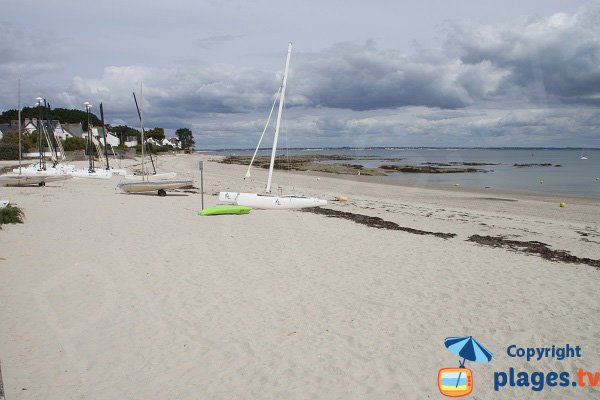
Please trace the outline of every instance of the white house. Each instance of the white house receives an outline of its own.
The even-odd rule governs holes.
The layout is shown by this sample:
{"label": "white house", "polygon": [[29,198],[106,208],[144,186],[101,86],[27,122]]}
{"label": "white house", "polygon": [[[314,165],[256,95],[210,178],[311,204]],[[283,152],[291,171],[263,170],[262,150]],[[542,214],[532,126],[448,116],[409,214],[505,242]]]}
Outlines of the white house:
{"label": "white house", "polygon": [[[68,131],[64,129],[60,121],[56,120],[52,120],[51,123],[54,134],[59,139],[63,140],[69,137],[75,136]],[[24,123],[23,130],[29,133],[37,130],[38,126],[37,125],[38,121],[36,117],[31,119],[25,118]],[[44,120],[43,123],[47,123]]]}
{"label": "white house", "polygon": [[129,147],[134,147],[138,145],[137,137],[135,136],[128,136],[124,141],[124,146]]}
{"label": "white house", "polygon": [[163,138],[162,145],[165,146],[170,146],[176,149],[180,149],[180,142],[178,138],[165,138],[164,140]]}
{"label": "white house", "polygon": [[[119,142],[119,138],[115,135],[109,132],[105,129],[106,138],[107,144],[112,145],[110,146],[116,147],[120,144]],[[92,135],[96,138],[102,143],[104,143],[104,139],[103,132],[101,127],[92,127]]]}

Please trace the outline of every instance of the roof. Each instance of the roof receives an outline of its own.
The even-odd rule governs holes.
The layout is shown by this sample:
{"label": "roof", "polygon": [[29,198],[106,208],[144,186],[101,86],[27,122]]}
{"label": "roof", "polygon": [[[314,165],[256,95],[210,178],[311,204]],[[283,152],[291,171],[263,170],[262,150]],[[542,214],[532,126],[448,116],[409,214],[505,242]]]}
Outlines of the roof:
{"label": "roof", "polygon": [[82,124],[80,123],[63,123],[62,126],[63,130],[64,130],[74,136],[78,137],[82,137],[84,132],[83,133]]}
{"label": "roof", "polygon": [[17,132],[18,130],[18,128],[10,124],[4,123],[6,124],[0,124],[0,132],[6,133],[11,132]]}

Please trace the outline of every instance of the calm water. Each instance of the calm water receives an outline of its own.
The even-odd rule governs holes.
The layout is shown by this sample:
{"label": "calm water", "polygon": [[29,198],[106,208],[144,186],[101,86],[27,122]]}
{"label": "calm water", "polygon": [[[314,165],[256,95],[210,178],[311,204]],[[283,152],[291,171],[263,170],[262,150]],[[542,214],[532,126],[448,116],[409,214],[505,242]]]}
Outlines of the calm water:
{"label": "calm water", "polygon": [[[462,186],[483,188],[488,187],[497,189],[560,194],[567,194],[600,197],[600,150],[586,150],[582,153],[589,159],[581,160],[582,150],[566,149],[296,149],[288,151],[290,155],[320,154],[325,155],[346,155],[354,157],[377,157],[371,160],[335,161],[339,162],[360,164],[366,167],[377,167],[382,164],[419,165],[426,162],[471,162],[500,164],[474,167],[494,171],[483,173],[429,174],[399,173],[391,174],[396,179],[403,181],[435,182],[441,184],[453,185],[457,183]],[[208,153],[218,155],[252,155],[253,150],[223,150]],[[536,164],[551,163],[562,167],[513,167],[514,163],[523,164]],[[259,155],[271,155],[269,150],[260,151]],[[397,162],[389,162],[389,158],[403,158]]]}

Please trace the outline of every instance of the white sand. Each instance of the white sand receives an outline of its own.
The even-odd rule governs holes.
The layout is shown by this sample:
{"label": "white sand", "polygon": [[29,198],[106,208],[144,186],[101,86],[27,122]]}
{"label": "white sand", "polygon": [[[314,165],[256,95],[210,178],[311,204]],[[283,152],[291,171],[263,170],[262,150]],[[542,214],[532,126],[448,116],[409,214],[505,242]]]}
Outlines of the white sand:
{"label": "white sand", "polygon": [[[510,239],[539,241],[581,257],[600,259],[600,200],[511,194],[451,187],[446,190],[385,184],[366,177],[350,179],[326,175],[276,173],[275,183],[294,181],[296,191],[329,199],[340,194],[349,197],[348,204],[332,203],[329,208],[380,217],[410,228],[458,234],[452,240],[372,228],[346,220],[293,211],[255,211],[245,216],[199,217],[201,195],[181,192],[165,196],[120,194],[114,189],[119,180],[72,180],[42,188],[0,188],[0,196],[20,205],[26,214],[25,225],[4,225],[0,235],[0,356],[7,399],[409,399],[442,398],[437,388],[438,369],[458,366],[458,357],[446,350],[442,341],[448,336],[472,335],[495,353],[490,364],[466,363],[475,372],[473,399],[503,398],[588,399],[600,396],[599,388],[547,388],[538,393],[526,388],[506,388],[493,392],[493,371],[568,371],[573,375],[579,367],[600,372],[600,271],[590,266],[547,261],[539,257],[466,242],[470,234],[503,235]],[[205,205],[216,204],[219,190],[262,190],[266,171],[258,171],[251,182],[242,182],[245,167],[205,162]],[[583,358],[529,362],[507,357],[505,348],[512,343],[524,346],[581,345]],[[198,161],[213,156],[163,156],[161,165],[199,183]]]}

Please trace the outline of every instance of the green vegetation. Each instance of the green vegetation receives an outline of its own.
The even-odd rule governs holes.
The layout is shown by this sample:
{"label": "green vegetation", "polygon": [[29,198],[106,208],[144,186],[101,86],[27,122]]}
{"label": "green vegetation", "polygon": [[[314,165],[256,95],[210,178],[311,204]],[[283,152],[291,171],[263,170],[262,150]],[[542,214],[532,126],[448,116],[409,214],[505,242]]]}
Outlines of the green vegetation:
{"label": "green vegetation", "polygon": [[155,127],[155,128],[149,130],[145,130],[146,139],[152,138],[153,139],[158,141],[162,141],[165,137],[164,129],[162,128]]}
{"label": "green vegetation", "polygon": [[139,143],[141,140],[141,136],[139,131],[128,126],[122,125],[118,125],[120,126],[110,127],[110,131],[116,134],[119,139],[121,144],[122,144],[126,141],[127,137],[132,136],[136,137]]}
{"label": "green vegetation", "polygon": [[[51,111],[53,121],[58,120],[61,124],[81,122],[84,133],[87,129],[87,113],[83,110],[56,108]],[[0,159],[18,159],[18,133],[8,131],[0,141]],[[136,129],[125,125],[113,126],[107,125],[108,130],[119,138],[120,143],[119,148],[123,149],[124,142],[130,137],[135,137],[140,144],[142,134]],[[192,131],[187,128],[180,128],[175,131],[181,145],[181,149],[189,151],[194,148],[195,143]],[[37,134],[35,130],[33,133],[22,133],[22,152],[28,152],[37,151]],[[65,151],[81,150],[86,148],[85,139],[78,137],[71,137],[63,141]],[[146,131],[146,138],[151,138],[157,141],[162,141],[166,137],[164,128],[155,127]],[[18,119],[18,111],[14,109],[4,111],[0,115],[0,123],[8,123]],[[23,107],[21,115],[22,120],[36,118],[40,115],[37,107]],[[149,151],[155,153],[174,150],[171,146],[152,146]],[[100,126],[101,122],[96,115],[90,112],[90,122],[95,126]],[[136,151],[141,153],[141,148],[138,144]]]}
{"label": "green vegetation", "polygon": [[186,128],[180,128],[175,132],[180,141],[181,147],[181,149],[186,150],[187,150],[194,147],[195,143],[192,132],[190,129]]}
{"label": "green vegetation", "polygon": [[[87,130],[87,115],[86,111],[82,110],[59,108],[51,109],[51,115],[53,120],[58,120],[62,123],[70,122],[71,123],[82,122],[84,131]],[[18,110],[14,109],[10,109],[3,112],[0,116],[0,123],[10,123],[11,120],[18,120]],[[21,114],[21,119],[27,119],[38,118],[39,114],[39,111],[37,107],[23,107]],[[91,112],[90,115],[90,122],[95,126],[100,126],[101,122],[99,118]]]}
{"label": "green vegetation", "polygon": [[13,206],[9,204],[9,205],[3,208],[0,208],[0,229],[2,229],[2,225],[10,223],[12,224],[23,223],[24,213],[19,207]]}
{"label": "green vegetation", "polygon": [[86,147],[86,140],[80,137],[70,137],[63,141],[63,146],[65,151],[67,151],[84,150]]}
{"label": "green vegetation", "polygon": [[[18,159],[19,151],[19,147],[18,145],[19,141],[17,132],[6,132],[0,140],[0,160],[14,160]],[[34,151],[37,147],[37,134],[35,131],[30,134],[24,133],[22,136],[22,152]]]}
{"label": "green vegetation", "polygon": [[10,143],[0,143],[0,160],[15,160],[19,158],[19,151],[18,144]]}

